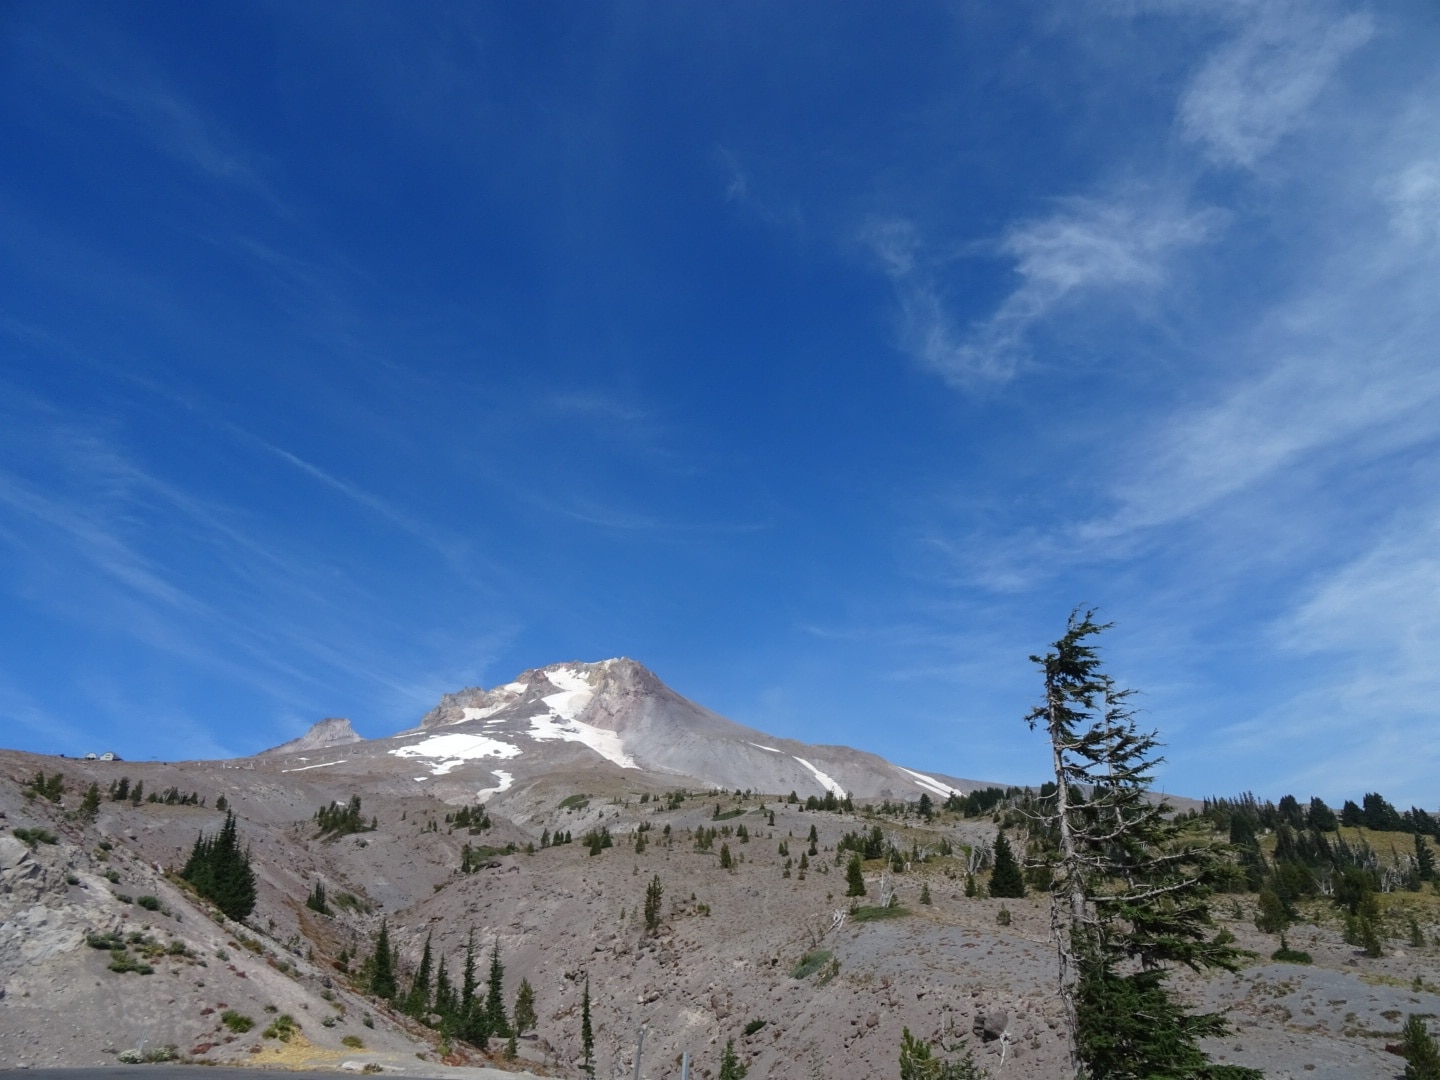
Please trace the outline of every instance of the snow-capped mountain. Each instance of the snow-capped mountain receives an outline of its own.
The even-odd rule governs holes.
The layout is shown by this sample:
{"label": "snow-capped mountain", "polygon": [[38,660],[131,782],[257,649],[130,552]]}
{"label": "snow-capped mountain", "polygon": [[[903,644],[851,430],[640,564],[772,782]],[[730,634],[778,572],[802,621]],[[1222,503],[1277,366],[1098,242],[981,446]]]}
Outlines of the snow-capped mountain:
{"label": "snow-capped mountain", "polygon": [[530,670],[493,689],[472,688],[445,695],[416,728],[373,743],[344,747],[320,762],[312,752],[298,768],[317,768],[380,754],[410,766],[416,781],[432,777],[463,782],[482,797],[501,794],[522,780],[561,768],[590,767],[667,783],[820,796],[828,791],[863,798],[915,798],[923,792],[938,798],[977,787],[978,782],[898,767],[875,755],[845,747],[811,745],[778,738],[732,722],[678,695],[638,662],[620,657],[595,663],[568,662]]}

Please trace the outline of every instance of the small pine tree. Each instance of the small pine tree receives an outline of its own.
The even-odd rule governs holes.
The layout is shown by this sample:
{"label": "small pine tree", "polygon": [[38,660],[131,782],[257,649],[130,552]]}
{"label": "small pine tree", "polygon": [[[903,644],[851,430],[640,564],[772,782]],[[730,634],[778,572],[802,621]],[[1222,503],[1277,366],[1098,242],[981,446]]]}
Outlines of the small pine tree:
{"label": "small pine tree", "polygon": [[847,865],[847,897],[857,897],[866,895],[866,889],[860,856],[858,852],[852,854]]}
{"label": "small pine tree", "polygon": [[1401,1053],[1407,1062],[1404,1073],[1405,1080],[1440,1080],[1440,1051],[1424,1020],[1419,1014],[1408,1014],[1402,1030]]}
{"label": "small pine tree", "polygon": [[536,1027],[537,1015],[535,1009],[535,997],[533,988],[526,978],[521,980],[513,1007],[513,1032],[517,1037]]}
{"label": "small pine tree", "polygon": [[933,902],[928,882],[924,882],[920,897],[920,904],[927,906],[931,906]]}
{"label": "small pine tree", "polygon": [[143,800],[143,793],[144,789],[143,780],[139,780],[135,785],[130,794],[130,801],[133,806],[139,806]]}
{"label": "small pine tree", "polygon": [[1290,920],[1281,899],[1274,889],[1267,887],[1260,891],[1257,900],[1257,913],[1254,921],[1257,928],[1266,933],[1279,933],[1289,926]]}
{"label": "small pine tree", "polygon": [[306,907],[323,915],[331,915],[332,911],[328,907],[325,889],[323,883],[317,880],[306,902]]}
{"label": "small pine tree", "polygon": [[1002,830],[997,836],[994,847],[994,862],[989,886],[990,896],[998,898],[1022,898],[1025,894],[1024,878],[1007,838]]}
{"label": "small pine tree", "polygon": [[652,933],[656,932],[659,927],[663,894],[663,886],[657,873],[653,878],[646,891],[644,906],[644,918],[647,929]]}
{"label": "small pine tree", "polygon": [[92,782],[81,803],[80,812],[85,818],[94,818],[99,812],[101,801],[101,796],[98,783]]}
{"label": "small pine tree", "polygon": [[369,992],[375,996],[392,1001],[398,993],[393,962],[393,954],[388,932],[388,921],[382,917],[382,924],[376,940],[374,953],[368,965],[370,971]]}
{"label": "small pine tree", "polygon": [[583,1071],[593,1080],[595,1075],[594,1060],[594,1038],[592,1025],[590,987],[588,974],[587,974],[582,999],[582,1015],[581,1032],[583,1059]]}
{"label": "small pine tree", "polygon": [[734,1049],[733,1038],[727,1040],[723,1053],[717,1080],[743,1080],[748,1071],[748,1067],[740,1063]]}
{"label": "small pine tree", "polygon": [[733,868],[734,861],[727,843],[722,843],[720,853],[719,864],[722,869],[729,870]]}

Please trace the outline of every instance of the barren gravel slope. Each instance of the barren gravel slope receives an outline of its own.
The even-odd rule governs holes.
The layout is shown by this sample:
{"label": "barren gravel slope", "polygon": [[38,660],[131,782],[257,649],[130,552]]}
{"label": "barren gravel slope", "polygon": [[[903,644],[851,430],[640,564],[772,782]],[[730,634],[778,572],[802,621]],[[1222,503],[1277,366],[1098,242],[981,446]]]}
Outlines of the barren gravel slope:
{"label": "barren gravel slope", "polygon": [[[884,921],[830,923],[849,904],[834,849],[844,832],[872,825],[857,816],[805,811],[776,799],[698,796],[667,810],[665,779],[630,770],[571,766],[491,798],[492,829],[473,837],[443,821],[476,785],[464,771],[422,782],[374,764],[286,773],[279,763],[101,764],[2,752],[0,761],[0,1065],[78,1065],[114,1061],[121,1050],[172,1043],[193,1058],[337,1066],[347,1060],[441,1069],[435,1035],[357,995],[335,965],[342,950],[366,952],[383,915],[411,965],[428,933],[456,979],[471,927],[484,950],[498,941],[510,999],[523,976],[536,988],[539,1031],[520,1053],[536,1070],[577,1076],[582,987],[591,979],[600,1076],[630,1075],[637,1027],[646,1025],[644,1076],[678,1076],[678,1054],[690,1050],[703,1077],[732,1037],[755,1077],[894,1076],[902,1027],[930,1038],[948,1032],[998,1075],[1024,1079],[1060,1076],[1064,1055],[1045,900],[1005,901],[1011,925],[996,925],[1001,901],[963,897],[963,867],[954,859],[931,859],[891,878],[908,916]],[[1183,992],[1233,1014],[1238,1030],[1213,1049],[1226,1060],[1261,1065],[1273,1077],[1390,1077],[1401,1063],[1384,1049],[1408,1011],[1440,1013],[1436,951],[1390,948],[1384,959],[1366,960],[1341,943],[1334,921],[1292,934],[1292,944],[1315,953],[1314,968],[1257,963],[1236,976],[1178,978]],[[198,831],[219,826],[213,799],[222,792],[232,802],[260,880],[260,903],[246,928],[214,916],[168,874],[181,865]],[[84,787],[124,774],[153,792],[173,785],[205,795],[209,808],[105,802],[93,822],[75,814]],[[86,946],[87,933],[147,936],[160,947],[153,975],[111,972],[109,952]],[[952,819],[928,826],[881,822],[904,849],[990,838],[993,824]],[[379,828],[336,840],[317,839],[311,817],[318,806],[353,793]],[[364,904],[325,918],[305,909],[304,899],[316,879]],[[1254,931],[1245,897],[1237,919],[1225,897],[1216,909],[1242,942],[1267,955],[1276,942]],[[23,797],[21,787],[40,768],[67,777],[61,805]],[[501,848],[509,841],[520,849],[469,875],[458,873],[463,843]],[[659,933],[647,934],[640,913],[647,885],[658,875],[665,892]],[[970,1031],[977,1011],[1007,1014],[1007,1039],[985,1044]],[[304,1041],[283,1046],[262,1031],[279,1012],[298,1019]],[[48,828],[58,840],[29,850],[10,836],[15,826]],[[615,845],[592,858],[579,841],[593,827],[609,828]],[[250,1033],[232,1034],[218,1020],[227,1007],[257,1020]],[[576,842],[525,854],[525,844],[568,829]],[[832,955],[804,979],[791,976],[803,956],[819,949]],[[802,881],[797,865],[813,823],[820,847]],[[695,851],[695,833],[726,829],[708,851]],[[646,851],[634,851],[634,834],[648,823]],[[732,871],[718,865],[722,842],[736,860]],[[155,895],[156,912],[124,899]],[[878,863],[867,874],[872,899],[880,880]],[[363,1040],[363,1052],[343,1045],[346,1035]],[[926,882],[935,903],[918,902]]]}

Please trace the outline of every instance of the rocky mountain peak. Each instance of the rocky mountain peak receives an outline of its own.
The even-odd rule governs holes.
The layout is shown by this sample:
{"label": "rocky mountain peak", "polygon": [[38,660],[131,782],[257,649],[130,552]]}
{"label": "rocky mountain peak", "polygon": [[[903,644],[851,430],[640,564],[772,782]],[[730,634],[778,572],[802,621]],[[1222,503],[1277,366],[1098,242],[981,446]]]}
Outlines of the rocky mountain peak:
{"label": "rocky mountain peak", "polygon": [[261,752],[263,754],[279,754],[322,749],[364,741],[353,729],[348,718],[330,717],[317,722],[303,736]]}

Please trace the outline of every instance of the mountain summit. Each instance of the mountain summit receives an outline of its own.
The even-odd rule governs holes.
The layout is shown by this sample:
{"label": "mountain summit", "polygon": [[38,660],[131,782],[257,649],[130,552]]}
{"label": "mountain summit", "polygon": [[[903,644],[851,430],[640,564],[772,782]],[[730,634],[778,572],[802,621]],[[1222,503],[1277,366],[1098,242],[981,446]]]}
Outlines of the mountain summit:
{"label": "mountain summit", "polygon": [[322,720],[313,725],[304,735],[260,753],[264,755],[275,755],[317,750],[346,745],[362,741],[362,737],[354,731],[348,718],[331,717]]}
{"label": "mountain summit", "polygon": [[503,793],[520,781],[561,769],[581,767],[648,774],[662,783],[820,796],[833,790],[838,796],[913,798],[923,791],[940,798],[978,786],[973,782],[922,773],[896,766],[873,754],[838,746],[814,746],[772,736],[733,722],[677,694],[640,663],[623,657],[592,663],[574,661],[528,670],[494,689],[470,688],[445,695],[415,729],[399,734],[368,751],[409,760],[432,776],[480,780],[481,796]]}

